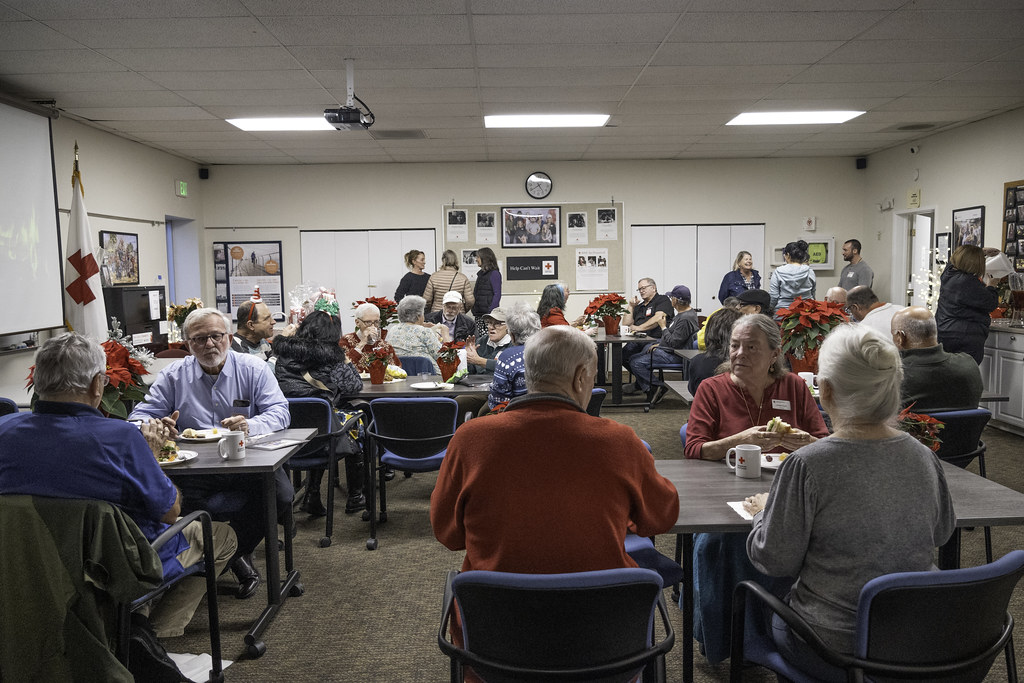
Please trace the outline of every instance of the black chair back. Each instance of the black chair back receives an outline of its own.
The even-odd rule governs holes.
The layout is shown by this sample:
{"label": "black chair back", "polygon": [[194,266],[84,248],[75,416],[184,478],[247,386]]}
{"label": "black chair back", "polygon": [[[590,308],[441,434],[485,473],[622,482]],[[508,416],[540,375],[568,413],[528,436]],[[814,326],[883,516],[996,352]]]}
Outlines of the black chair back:
{"label": "black chair back", "polygon": [[440,397],[420,398],[384,398],[371,401],[370,406],[373,422],[370,432],[382,447],[404,458],[414,459],[432,456],[443,450],[455,432],[458,409],[458,405],[453,399]]}
{"label": "black chair back", "polygon": [[327,459],[332,435],[331,422],[333,414],[332,406],[326,399],[309,397],[305,398],[289,398],[290,428],[314,428],[318,431],[315,436],[300,449],[289,461],[292,466],[311,457]]}
{"label": "black chair back", "polygon": [[592,391],[591,397],[586,408],[587,413],[592,416],[600,416],[600,411],[607,394],[606,390],[602,388],[594,388]]}
{"label": "black chair back", "polygon": [[401,365],[408,375],[434,375],[435,371],[432,363],[428,358],[420,356],[398,356]]}
{"label": "black chair back", "polygon": [[982,448],[981,435],[991,416],[991,412],[985,409],[975,409],[924,413],[944,423],[944,428],[938,433],[942,443],[936,454],[941,459],[961,467],[968,465],[973,459],[979,455],[978,450]]}
{"label": "black chair back", "polygon": [[3,397],[0,397],[0,416],[17,413],[19,409],[16,403],[11,399]]}

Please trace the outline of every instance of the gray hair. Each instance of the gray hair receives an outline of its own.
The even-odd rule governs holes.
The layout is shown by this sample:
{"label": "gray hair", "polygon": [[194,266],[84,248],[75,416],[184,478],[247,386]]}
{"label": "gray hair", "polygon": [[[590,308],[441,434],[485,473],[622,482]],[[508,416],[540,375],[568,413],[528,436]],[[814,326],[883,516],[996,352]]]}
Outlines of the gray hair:
{"label": "gray hair", "polygon": [[909,315],[901,317],[899,326],[906,336],[907,340],[910,344],[916,345],[935,340],[937,336],[937,324],[935,318],[931,316],[924,319],[919,319]]}
{"label": "gray hair", "polygon": [[734,336],[738,331],[748,327],[752,327],[760,331],[765,337],[770,349],[781,352],[778,358],[767,371],[771,377],[778,379],[786,375],[789,371],[789,367],[781,353],[782,340],[779,325],[771,318],[765,315],[754,314],[752,315],[742,315],[733,325],[730,336]]}
{"label": "gray hair", "polygon": [[442,254],[442,267],[453,268],[456,270],[460,270],[460,265],[458,255],[453,250],[447,249]]}
{"label": "gray hair", "polygon": [[215,308],[206,307],[197,309],[188,314],[182,326],[182,337],[187,341],[190,337],[189,332],[192,326],[209,317],[216,316],[223,322],[226,334],[231,334],[231,320],[228,315]]}
{"label": "gray hair", "polygon": [[525,347],[524,354],[525,376],[528,391],[534,391],[538,382],[557,382],[571,379],[577,367],[588,363],[596,357],[596,344],[587,334],[570,326],[558,325],[545,328],[531,336]]}
{"label": "gray hair", "polygon": [[371,303],[362,303],[357,306],[354,311],[355,318],[360,319],[367,313],[373,311],[379,313],[380,309],[375,305]]}
{"label": "gray hair", "polygon": [[49,396],[66,393],[84,393],[88,390],[93,379],[97,374],[106,373],[106,353],[99,344],[74,332],[69,332],[47,340],[36,355],[33,376],[34,389],[44,400]]}
{"label": "gray hair", "polygon": [[397,312],[399,322],[408,323],[415,323],[424,313],[426,302],[422,296],[410,295],[405,297],[398,303]]}
{"label": "gray hair", "polygon": [[506,322],[509,333],[512,337],[515,345],[523,345],[533,335],[541,329],[540,317],[522,301],[518,301],[508,308],[503,307],[506,317]]}
{"label": "gray hair", "polygon": [[651,278],[647,277],[643,277],[638,280],[638,283],[647,283],[652,286],[657,290],[657,285],[655,281]]}
{"label": "gray hair", "polygon": [[877,331],[862,325],[843,324],[832,330],[820,348],[818,360],[818,378],[827,381],[832,391],[832,408],[830,415],[834,425],[883,423],[894,418],[900,406],[900,391],[903,375],[901,357],[895,345]]}

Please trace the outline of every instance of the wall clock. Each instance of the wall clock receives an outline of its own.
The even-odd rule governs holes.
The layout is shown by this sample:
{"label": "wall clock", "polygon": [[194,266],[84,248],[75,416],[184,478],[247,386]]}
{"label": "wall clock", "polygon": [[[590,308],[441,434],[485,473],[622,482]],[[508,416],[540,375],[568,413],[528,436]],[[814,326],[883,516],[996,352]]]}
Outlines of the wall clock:
{"label": "wall clock", "polygon": [[527,178],[525,182],[525,188],[529,196],[536,199],[544,199],[551,193],[553,186],[552,180],[549,175],[543,172],[533,172]]}

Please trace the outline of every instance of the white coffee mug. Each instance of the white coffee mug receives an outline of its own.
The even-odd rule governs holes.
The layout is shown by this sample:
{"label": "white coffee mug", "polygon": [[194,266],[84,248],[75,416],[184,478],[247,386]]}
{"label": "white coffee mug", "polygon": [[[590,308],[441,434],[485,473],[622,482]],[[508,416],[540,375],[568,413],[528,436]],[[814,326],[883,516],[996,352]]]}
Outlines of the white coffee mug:
{"label": "white coffee mug", "polygon": [[801,372],[797,375],[805,382],[810,390],[814,390],[817,386],[817,382],[815,374],[810,372]]}
{"label": "white coffee mug", "polygon": [[241,431],[229,431],[220,433],[224,434],[218,443],[218,451],[222,459],[231,460],[240,460],[246,458],[245,441],[245,432]]}
{"label": "white coffee mug", "polygon": [[[727,466],[731,469],[735,470],[737,476],[744,478],[759,478],[761,473],[761,449],[758,445],[742,444],[734,448],[730,448],[727,452],[725,459]],[[730,460],[734,453],[735,455],[735,463]]]}

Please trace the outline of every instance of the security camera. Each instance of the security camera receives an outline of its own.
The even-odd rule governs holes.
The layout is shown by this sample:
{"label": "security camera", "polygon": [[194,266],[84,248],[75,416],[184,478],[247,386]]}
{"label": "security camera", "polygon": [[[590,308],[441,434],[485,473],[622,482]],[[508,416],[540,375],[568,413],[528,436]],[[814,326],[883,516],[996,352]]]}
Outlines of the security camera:
{"label": "security camera", "polygon": [[917,154],[921,148],[917,145],[912,145],[909,149],[910,153],[913,154]]}

